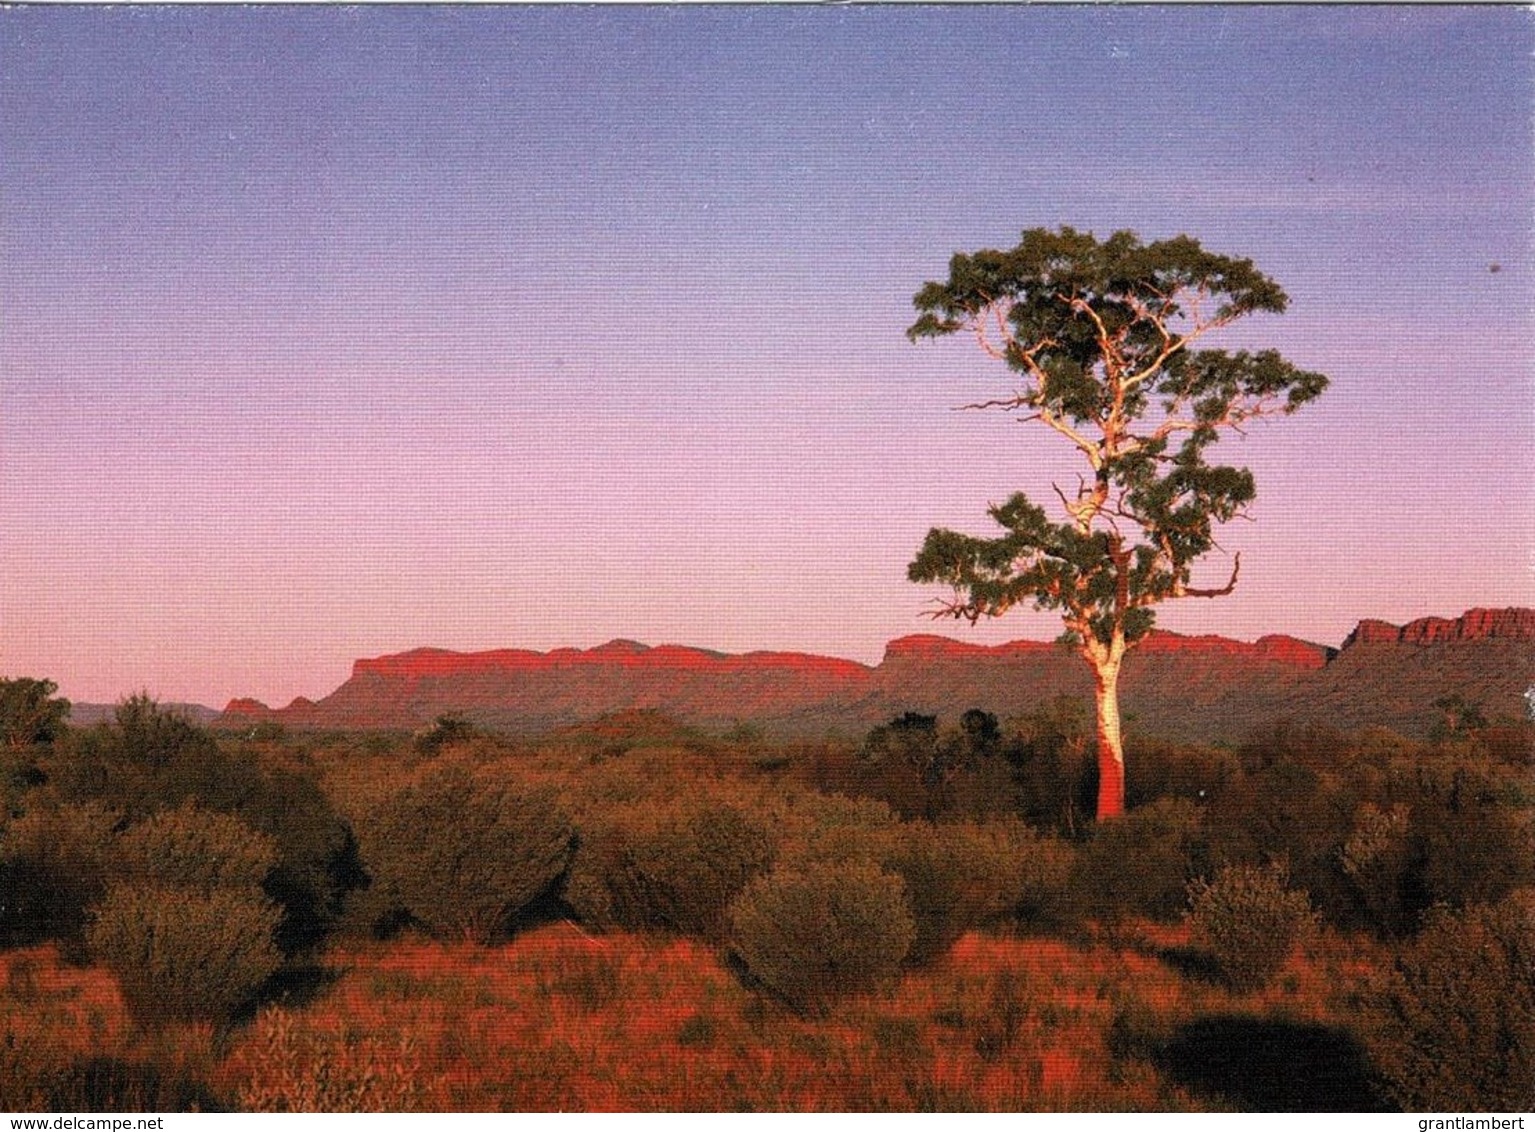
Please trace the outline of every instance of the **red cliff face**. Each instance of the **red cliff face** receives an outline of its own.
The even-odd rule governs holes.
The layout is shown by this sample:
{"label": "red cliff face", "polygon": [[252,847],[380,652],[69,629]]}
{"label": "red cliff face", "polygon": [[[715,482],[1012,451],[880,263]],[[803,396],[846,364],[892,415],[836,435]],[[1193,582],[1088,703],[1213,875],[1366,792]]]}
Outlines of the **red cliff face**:
{"label": "red cliff face", "polygon": [[1025,656],[1038,656],[1052,652],[1058,647],[1050,642],[1021,640],[992,646],[976,644],[934,634],[914,634],[887,642],[883,663],[958,661],[983,659],[1002,660],[1014,659]]}
{"label": "red cliff face", "polygon": [[433,649],[419,649],[404,653],[355,661],[353,677],[373,676],[406,681],[486,674],[542,673],[571,668],[662,670],[680,672],[777,672],[825,677],[856,679],[870,670],[856,662],[801,653],[764,651],[735,655],[676,645],[650,647],[631,641],[615,641],[587,650],[564,648],[544,653],[528,650],[500,650],[472,653]]}
{"label": "red cliff face", "polygon": [[[803,653],[765,651],[737,655],[675,645],[655,647],[621,639],[590,649],[457,651],[426,649],[356,661],[351,679],[317,704],[300,698],[279,711],[249,699],[232,700],[223,717],[236,727],[267,719],[300,727],[416,728],[445,712],[462,712],[485,725],[533,733],[618,712],[652,708],[684,722],[709,726],[749,720],[806,734],[859,731],[907,710],[950,714],[974,705],[1004,717],[1025,714],[1059,696],[1091,697],[1091,675],[1075,650],[1042,640],[984,646],[931,633],[891,640],[878,667]],[[1455,691],[1495,712],[1522,718],[1535,641],[1535,609],[1474,609],[1457,618],[1423,618],[1402,626],[1362,620],[1339,651],[1279,634],[1244,643],[1217,636],[1153,632],[1128,655],[1121,686],[1124,707],[1150,735],[1241,738],[1272,719],[1317,719],[1339,727],[1380,725],[1424,732],[1436,698]],[[1434,646],[1432,665],[1419,647]]]}
{"label": "red cliff face", "polygon": [[1284,635],[1268,635],[1251,644],[1215,635],[1187,636],[1170,632],[1155,630],[1136,646],[1136,652],[1145,655],[1174,655],[1276,664],[1305,669],[1319,669],[1327,663],[1330,653],[1325,647]]}
{"label": "red cliff face", "polygon": [[230,701],[223,710],[223,715],[229,717],[236,717],[246,719],[260,719],[271,715],[271,709],[265,704],[252,698],[237,698]]}
{"label": "red cliff face", "polygon": [[1535,640],[1535,610],[1522,608],[1497,609],[1471,609],[1458,618],[1424,617],[1400,627],[1378,620],[1361,620],[1343,644],[1344,649],[1357,645],[1400,644],[1424,645],[1448,642],[1495,639],[1520,640]]}

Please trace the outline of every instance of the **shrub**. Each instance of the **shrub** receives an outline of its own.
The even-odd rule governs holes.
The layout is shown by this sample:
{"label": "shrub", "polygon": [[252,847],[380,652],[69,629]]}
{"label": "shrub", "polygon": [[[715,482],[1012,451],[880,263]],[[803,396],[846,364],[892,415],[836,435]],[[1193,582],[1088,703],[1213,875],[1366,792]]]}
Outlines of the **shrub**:
{"label": "shrub", "polygon": [[16,946],[47,938],[58,940],[72,954],[83,945],[88,908],[101,899],[105,891],[119,814],[98,802],[38,806],[9,825],[0,848],[0,940]]}
{"label": "shrub", "polygon": [[125,832],[119,840],[117,867],[128,876],[162,886],[181,887],[207,893],[219,888],[259,890],[279,859],[274,840],[255,831],[238,818],[201,809],[189,801],[174,810],[161,811]]}
{"label": "shrub", "polygon": [[780,868],[750,883],[729,909],[735,951],[755,979],[800,1010],[817,1010],[838,995],[870,989],[895,976],[915,937],[917,929],[907,906],[902,878],[866,863],[810,864],[798,869]]}
{"label": "shrub", "polygon": [[729,803],[707,802],[670,815],[645,835],[633,837],[624,856],[634,889],[644,906],[642,912],[646,920],[710,939],[721,940],[727,935],[726,908],[751,879],[767,871],[773,862],[776,846],[767,824]]}
{"label": "shrub", "polygon": [[434,933],[486,942],[507,925],[510,917],[548,890],[567,868],[573,843],[572,825],[550,789],[521,787],[508,780],[473,775],[462,767],[450,766],[433,772],[385,800],[364,823],[360,833],[365,865],[375,882],[395,894],[412,917]]}
{"label": "shrub", "polygon": [[1256,989],[1266,984],[1283,965],[1299,935],[1313,924],[1315,918],[1306,892],[1288,889],[1286,872],[1279,866],[1259,867],[1238,865],[1222,868],[1212,881],[1196,880],[1188,886],[1190,906],[1189,918],[1195,940],[1210,952],[1227,981],[1238,990]]}
{"label": "shrub", "polygon": [[224,888],[204,892],[136,881],[113,885],[89,926],[88,939],[94,956],[117,976],[128,1008],[139,1021],[150,1024],[176,1019],[224,1020],[251,999],[258,987],[277,970],[281,960],[272,937],[280,915],[277,907],[257,894]]}
{"label": "shrub", "polygon": [[1367,999],[1364,1042],[1393,1099],[1407,1111],[1528,1111],[1535,1107],[1535,892],[1526,888],[1493,905],[1480,905],[1458,911],[1440,907],[1430,912],[1419,936],[1401,953],[1392,970],[1373,981]]}
{"label": "shrub", "polygon": [[128,1062],[104,1055],[74,1061],[68,1066],[45,1076],[46,1103],[40,1106],[55,1112],[198,1112],[221,1111],[223,1106],[203,1082],[183,1072],[163,1070],[155,1064]]}
{"label": "shrub", "polygon": [[194,798],[206,809],[233,813],[261,787],[261,770],[251,759],[234,757],[222,750],[214,736],[176,711],[140,695],[118,704],[113,725],[68,732],[43,763],[51,785],[67,801],[107,800],[133,819],[141,819],[158,810]]}
{"label": "shrub", "polygon": [[1366,801],[1357,809],[1351,834],[1339,849],[1339,863],[1344,874],[1353,886],[1365,919],[1379,935],[1405,934],[1413,925],[1414,915],[1410,871],[1413,855],[1409,837],[1409,808],[1399,803],[1386,809]]}
{"label": "shrub", "polygon": [[916,821],[902,827],[900,840],[880,864],[903,879],[916,931],[906,960],[921,964],[947,951],[962,934],[1017,908],[1023,898],[1025,878],[1023,860],[1028,835],[1021,825],[930,824]]}
{"label": "shrub", "polygon": [[1203,843],[1201,813],[1193,804],[1181,799],[1162,799],[1114,821],[1096,826],[1092,838],[1077,855],[1071,885],[1076,912],[1112,921],[1128,915],[1144,915],[1162,919],[1174,918],[1185,905],[1187,884],[1202,871]]}

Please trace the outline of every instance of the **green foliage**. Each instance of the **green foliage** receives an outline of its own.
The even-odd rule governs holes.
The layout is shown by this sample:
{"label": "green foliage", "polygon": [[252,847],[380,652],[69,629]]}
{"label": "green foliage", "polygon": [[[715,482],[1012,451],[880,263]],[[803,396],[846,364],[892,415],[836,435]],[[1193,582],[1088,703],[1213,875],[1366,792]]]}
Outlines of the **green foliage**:
{"label": "green foliage", "polygon": [[428,755],[434,755],[449,747],[469,741],[479,736],[480,730],[469,720],[457,713],[446,713],[438,716],[431,728],[416,736],[414,745],[417,752]]}
{"label": "green foliage", "polygon": [[1420,935],[1401,953],[1392,970],[1371,984],[1363,1030],[1373,1063],[1396,1101],[1407,1111],[1520,1112],[1535,1109],[1535,891],[1521,890],[1494,904],[1432,911]]}
{"label": "green foliage", "polygon": [[728,803],[708,802],[684,807],[629,841],[624,858],[629,887],[640,899],[645,920],[716,941],[727,935],[726,909],[748,882],[772,867],[776,848],[772,831],[764,820]]}
{"label": "green foliage", "polygon": [[70,955],[78,952],[83,944],[89,908],[103,897],[111,872],[120,815],[100,802],[40,804],[10,824],[0,845],[0,939],[15,946],[51,939],[59,941]]}
{"label": "green foliage", "polygon": [[51,680],[26,678],[0,679],[0,748],[17,751],[54,742],[64,733],[71,706],[68,700],[54,697],[58,686]]}
{"label": "green foliage", "polygon": [[1187,883],[1204,872],[1205,851],[1202,815],[1194,805],[1182,799],[1161,799],[1114,822],[1096,825],[1090,840],[1080,849],[1072,874],[1070,898],[1077,914],[1112,921],[1131,915],[1143,915],[1164,920],[1173,919],[1185,906]]}
{"label": "green foliage", "polygon": [[93,957],[117,975],[127,1007],[140,1022],[153,1025],[180,1019],[225,1020],[251,999],[258,988],[278,969],[281,957],[272,939],[281,911],[258,893],[243,889],[219,888],[203,891],[134,880],[113,886],[95,912],[87,934]]}
{"label": "green foliage", "polygon": [[1339,850],[1353,830],[1359,795],[1346,781],[1348,749],[1342,737],[1322,733],[1297,736],[1300,747],[1275,754],[1274,761],[1254,766],[1223,789],[1205,811],[1212,860],[1218,864],[1252,864],[1285,863],[1292,881],[1309,892],[1313,900],[1337,922],[1347,922],[1347,909],[1354,903],[1353,887],[1339,869]]}
{"label": "green foliage", "polygon": [[259,891],[279,860],[275,842],[233,816],[202,810],[193,803],[183,803],[178,809],[162,811],[126,831],[118,840],[116,871],[140,881],[163,886],[172,886],[205,894],[219,888]]}
{"label": "green foliage", "polygon": [[701,788],[663,797],[645,796],[624,801],[586,799],[577,819],[577,848],[560,895],[579,919],[593,928],[662,928],[720,941],[727,935],[726,908],[748,881],[770,869],[777,853],[777,837],[768,817],[743,794],[700,783]]}
{"label": "green foliage", "polygon": [[1443,903],[1453,906],[1494,902],[1520,886],[1535,885],[1535,836],[1529,808],[1514,806],[1512,795],[1524,788],[1521,773],[1480,759],[1426,760],[1402,769],[1395,781],[1396,793],[1410,807],[1409,838],[1414,858],[1414,881],[1424,905]]}
{"label": "green foliage", "polygon": [[1367,923],[1381,935],[1404,935],[1416,926],[1415,894],[1417,890],[1412,877],[1415,856],[1410,836],[1410,809],[1405,805],[1399,804],[1383,808],[1371,802],[1363,802],[1356,813],[1352,830],[1338,852],[1340,867],[1354,888]]}
{"label": "green foliage", "polygon": [[729,908],[733,947],[755,980],[800,1010],[815,1011],[839,996],[876,987],[894,978],[917,933],[907,906],[902,878],[868,863],[846,862],[838,864],[810,864],[793,869],[781,867],[750,883]]}
{"label": "green foliage", "polygon": [[524,786],[505,778],[451,766],[434,771],[386,799],[365,819],[359,834],[364,864],[375,883],[396,896],[412,917],[436,934],[487,942],[507,926],[511,917],[554,885],[569,863],[573,835],[571,823],[551,789]]}
{"label": "green foliage", "polygon": [[1031,823],[1074,836],[1091,812],[1097,784],[1093,750],[1094,730],[1091,705],[1076,697],[1062,696],[1041,704],[1011,723],[1007,757],[1012,764],[1020,814]]}
{"label": "green foliage", "polygon": [[859,793],[886,801],[900,816],[935,821],[945,817],[998,815],[1014,812],[1016,804],[1005,740],[996,716],[976,707],[963,712],[957,725],[939,729],[938,717],[909,711],[869,731],[860,748],[857,773],[851,783]]}
{"label": "green foliage", "polygon": [[1226,980],[1237,990],[1253,990],[1264,986],[1282,967],[1299,935],[1314,925],[1315,917],[1305,891],[1289,890],[1287,875],[1281,866],[1258,867],[1239,865],[1220,869],[1213,880],[1196,879],[1187,887],[1190,906],[1189,919],[1195,940],[1212,954]]}
{"label": "green foliage", "polygon": [[252,760],[235,758],[222,751],[213,735],[174,710],[163,708],[146,695],[130,697],[117,706],[114,724],[70,732],[43,763],[50,785],[68,801],[108,800],[132,819],[140,819],[161,808],[196,799],[204,808],[234,813],[261,788],[261,770]]}
{"label": "green foliage", "polygon": [[[1071,521],[1057,524],[1021,494],[988,511],[1004,535],[983,539],[935,529],[910,567],[911,580],[951,584],[957,595],[948,612],[973,619],[1024,603],[1064,612],[1069,631],[1107,644],[1119,633],[1132,642],[1152,627],[1151,605],[1190,592],[1191,563],[1214,547],[1213,526],[1238,516],[1255,495],[1250,472],[1206,463],[1206,452],[1224,430],[1267,415],[1292,412],[1324,391],[1326,377],[1297,369],[1274,351],[1232,353],[1193,346],[1204,335],[1255,311],[1282,312],[1287,296],[1249,261],[1209,253],[1187,236],[1147,244],[1123,230],[1100,242],[1087,232],[1026,230],[1016,248],[954,255],[947,282],[928,282],[913,299],[920,316],[908,332],[914,340],[968,331],[1019,376],[1018,393],[987,405],[1043,421],[1079,449],[1094,473],[1067,507]],[[1137,527],[1145,539],[1132,546],[1124,536]]]}
{"label": "green foliage", "polygon": [[1024,899],[1027,881],[1025,860],[1036,838],[1019,823],[960,823],[935,826],[923,821],[905,824],[893,848],[881,856],[881,866],[902,878],[916,931],[906,959],[913,963],[924,963],[946,952],[964,932],[981,926],[1017,909]]}

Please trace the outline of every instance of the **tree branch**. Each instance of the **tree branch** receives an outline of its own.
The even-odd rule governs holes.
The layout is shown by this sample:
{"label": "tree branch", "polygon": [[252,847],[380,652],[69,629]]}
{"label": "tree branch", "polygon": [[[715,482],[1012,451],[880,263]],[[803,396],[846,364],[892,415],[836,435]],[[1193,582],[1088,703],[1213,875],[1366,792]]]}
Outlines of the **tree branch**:
{"label": "tree branch", "polygon": [[1174,597],[1196,597],[1213,598],[1227,595],[1233,592],[1238,580],[1240,568],[1240,551],[1234,557],[1233,571],[1226,585],[1217,589],[1196,588],[1180,585],[1175,588]]}

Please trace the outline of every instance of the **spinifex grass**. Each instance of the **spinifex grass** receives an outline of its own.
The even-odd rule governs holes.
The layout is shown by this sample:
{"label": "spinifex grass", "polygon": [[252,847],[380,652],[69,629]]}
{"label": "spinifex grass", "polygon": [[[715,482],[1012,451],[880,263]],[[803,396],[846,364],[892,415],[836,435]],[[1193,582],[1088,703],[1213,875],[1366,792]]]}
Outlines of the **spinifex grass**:
{"label": "spinifex grass", "polygon": [[354,1082],[400,1080],[401,1057],[409,1062],[410,1094],[374,1088],[372,1103],[414,1108],[641,1111],[1051,1110],[1199,1108],[1223,1101],[1194,1096],[1158,1071],[1153,1055],[1169,1034],[1201,1015],[1242,1013],[1336,1025],[1359,974],[1321,947],[1295,956],[1281,978],[1261,995],[1238,995],[1213,982],[1182,974],[1162,956],[1187,942],[1176,929],[1145,929],[1134,946],[968,935],[942,961],[906,975],[893,991],[843,999],[824,1017],[806,1018],[742,985],[711,949],[694,941],[617,933],[593,938],[567,924],[532,931],[496,949],[406,941],[364,947],[331,957],[346,972],[323,997],[280,1018],[295,1037],[274,1057],[271,1017],[237,1036],[215,1079],[223,1096],[264,1098],[264,1107],[281,1107],[279,1078],[286,1073],[296,1101],[315,1091],[303,1074],[332,1074],[350,1057]]}

